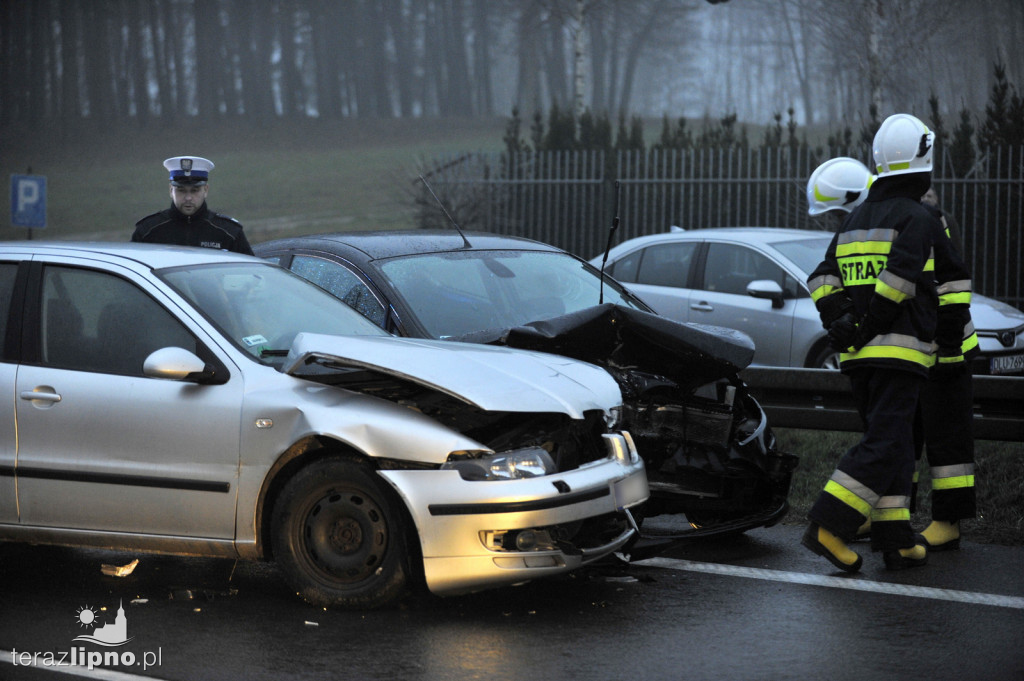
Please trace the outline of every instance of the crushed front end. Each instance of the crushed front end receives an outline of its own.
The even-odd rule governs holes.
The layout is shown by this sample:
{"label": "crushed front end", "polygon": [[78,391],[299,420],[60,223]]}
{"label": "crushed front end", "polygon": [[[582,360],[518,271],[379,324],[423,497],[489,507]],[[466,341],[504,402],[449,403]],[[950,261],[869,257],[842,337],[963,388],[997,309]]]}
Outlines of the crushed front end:
{"label": "crushed front end", "polygon": [[601,365],[615,378],[623,394],[622,427],[630,432],[647,467],[651,498],[641,511],[646,516],[684,513],[689,523],[686,536],[732,533],[775,524],[786,514],[792,473],[798,462],[797,457],[779,451],[765,414],[737,374],[752,360],[754,347],[748,336],[730,329],[682,323],[631,308],[608,304],[505,331],[500,337],[486,338],[485,333],[463,338],[559,354]]}

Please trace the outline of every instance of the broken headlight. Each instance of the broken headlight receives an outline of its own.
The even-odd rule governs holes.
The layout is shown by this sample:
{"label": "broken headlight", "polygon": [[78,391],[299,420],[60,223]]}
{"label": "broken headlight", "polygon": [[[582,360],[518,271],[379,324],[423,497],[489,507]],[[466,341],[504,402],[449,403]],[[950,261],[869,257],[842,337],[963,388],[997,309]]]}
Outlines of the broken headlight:
{"label": "broken headlight", "polygon": [[454,453],[449,456],[449,460],[441,466],[441,470],[457,470],[462,478],[467,481],[488,480],[509,480],[544,476],[558,471],[552,457],[543,449],[536,447],[522,449],[498,453],[471,459],[466,453]]}

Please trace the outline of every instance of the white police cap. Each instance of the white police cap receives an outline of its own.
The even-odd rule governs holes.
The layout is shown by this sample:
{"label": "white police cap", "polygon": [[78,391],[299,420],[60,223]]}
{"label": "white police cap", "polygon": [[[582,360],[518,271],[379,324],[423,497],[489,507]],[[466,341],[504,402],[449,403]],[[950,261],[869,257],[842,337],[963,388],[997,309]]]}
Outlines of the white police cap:
{"label": "white police cap", "polygon": [[164,167],[170,172],[170,183],[175,186],[190,185],[206,185],[209,178],[209,171],[214,168],[214,164],[206,158],[192,156],[171,157],[163,162]]}

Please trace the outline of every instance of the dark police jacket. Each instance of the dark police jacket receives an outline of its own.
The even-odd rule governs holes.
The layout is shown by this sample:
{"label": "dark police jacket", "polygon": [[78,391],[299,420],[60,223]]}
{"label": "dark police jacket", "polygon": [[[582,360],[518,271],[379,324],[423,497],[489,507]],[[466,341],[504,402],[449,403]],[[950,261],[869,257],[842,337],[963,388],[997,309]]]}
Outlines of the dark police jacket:
{"label": "dark police jacket", "polygon": [[252,255],[253,252],[244,234],[242,225],[232,218],[212,212],[205,203],[191,216],[184,215],[172,204],[170,208],[145,217],[137,222],[130,241],[204,247],[225,250]]}

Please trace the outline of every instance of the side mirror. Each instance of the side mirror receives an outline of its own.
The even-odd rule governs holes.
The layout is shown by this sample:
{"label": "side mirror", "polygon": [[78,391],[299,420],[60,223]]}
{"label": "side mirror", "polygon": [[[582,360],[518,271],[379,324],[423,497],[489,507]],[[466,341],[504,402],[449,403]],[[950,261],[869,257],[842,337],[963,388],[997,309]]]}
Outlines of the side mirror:
{"label": "side mirror", "polygon": [[165,347],[150,354],[144,361],[143,374],[149,377],[176,380],[187,380],[199,383],[207,383],[213,377],[214,371],[212,367],[208,367],[205,362],[192,352],[178,347]]}
{"label": "side mirror", "polygon": [[772,300],[772,308],[782,308],[784,304],[784,293],[780,285],[776,282],[772,280],[756,280],[750,282],[747,286],[746,290],[749,295],[755,298]]}

